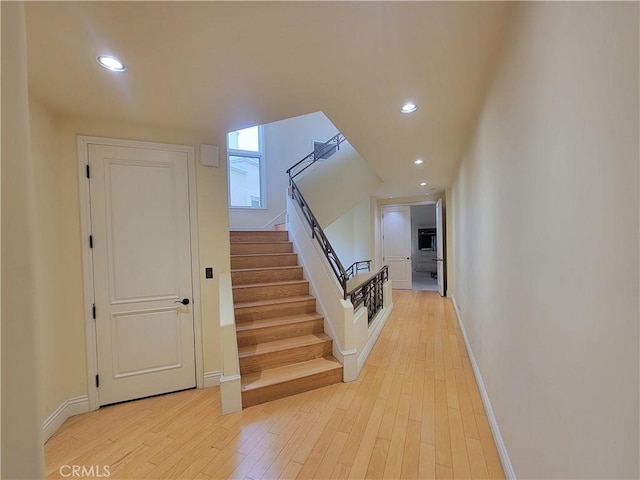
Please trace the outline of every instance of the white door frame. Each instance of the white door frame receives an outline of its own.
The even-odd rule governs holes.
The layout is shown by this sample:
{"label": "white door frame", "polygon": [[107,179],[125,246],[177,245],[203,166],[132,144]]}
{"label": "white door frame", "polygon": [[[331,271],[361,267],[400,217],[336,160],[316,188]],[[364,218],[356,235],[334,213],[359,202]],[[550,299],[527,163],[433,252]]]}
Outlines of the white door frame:
{"label": "white door frame", "polygon": [[92,253],[88,243],[91,230],[91,221],[89,179],[87,178],[88,146],[92,144],[137,148],[166,150],[186,153],[188,170],[191,252],[191,265],[193,296],[195,375],[197,388],[204,388],[204,373],[200,303],[199,261],[197,212],[195,147],[189,146],[77,135],[79,193],[81,220],[81,242],[83,269],[85,331],[87,362],[87,386],[90,411],[99,408],[99,391],[96,385],[96,376],[98,372],[97,355],[97,341],[93,307],[94,302]]}
{"label": "white door frame", "polygon": [[[428,205],[432,204],[435,205],[438,199],[435,200],[429,200],[410,202],[403,202],[379,204],[377,207],[378,221],[379,226],[378,239],[380,243],[380,249],[379,258],[383,265],[385,263],[382,261],[383,253],[383,240],[382,211],[384,207],[395,206],[402,206],[406,205],[410,206],[421,205]],[[443,232],[443,252],[446,252],[446,221],[443,215],[443,224],[442,228]],[[447,276],[446,262],[444,262],[443,267],[445,285],[446,287],[446,274]],[[439,199],[444,200],[444,196]],[[446,289],[445,290],[445,296],[447,296]]]}

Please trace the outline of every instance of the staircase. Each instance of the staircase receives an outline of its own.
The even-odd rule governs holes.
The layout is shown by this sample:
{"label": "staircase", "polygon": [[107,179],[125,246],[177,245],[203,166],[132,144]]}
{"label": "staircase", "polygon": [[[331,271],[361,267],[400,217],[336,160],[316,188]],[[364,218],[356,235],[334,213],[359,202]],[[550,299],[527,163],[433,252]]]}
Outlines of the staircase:
{"label": "staircase", "polygon": [[246,407],[343,381],[342,365],[332,356],[332,339],[324,333],[323,317],[316,312],[316,299],[309,294],[309,284],[303,277],[303,268],[297,265],[297,257],[285,231],[230,232],[231,250],[231,271],[241,380],[242,406]]}

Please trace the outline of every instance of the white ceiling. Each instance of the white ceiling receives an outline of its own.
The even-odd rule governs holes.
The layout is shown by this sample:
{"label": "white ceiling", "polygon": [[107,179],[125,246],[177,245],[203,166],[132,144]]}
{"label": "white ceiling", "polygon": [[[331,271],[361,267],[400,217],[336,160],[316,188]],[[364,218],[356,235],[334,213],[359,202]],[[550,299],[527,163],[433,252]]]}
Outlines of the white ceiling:
{"label": "white ceiling", "polygon": [[[378,196],[407,196],[425,193],[419,182],[428,181],[428,187],[441,189],[450,185],[475,123],[498,55],[511,8],[507,3],[488,2],[26,2],[30,90],[56,113],[102,118],[123,119],[152,124],[225,132],[320,110],[326,114],[385,182]],[[96,66],[96,54],[115,54],[127,64],[127,72],[115,74]],[[400,105],[409,100],[419,104],[418,112],[408,115],[399,113]],[[411,162],[418,157],[426,160],[420,168]]]}

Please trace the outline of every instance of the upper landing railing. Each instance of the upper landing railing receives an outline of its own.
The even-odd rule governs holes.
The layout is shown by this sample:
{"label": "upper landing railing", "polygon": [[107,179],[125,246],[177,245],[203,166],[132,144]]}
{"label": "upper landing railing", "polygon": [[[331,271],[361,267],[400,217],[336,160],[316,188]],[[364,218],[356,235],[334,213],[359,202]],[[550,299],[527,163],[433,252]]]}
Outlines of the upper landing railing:
{"label": "upper landing railing", "polygon": [[367,306],[369,322],[374,318],[376,313],[383,308],[383,283],[388,280],[388,267],[385,266],[367,280],[349,291],[347,284],[349,279],[362,272],[370,272],[371,260],[353,262],[351,266],[345,269],[338,256],[296,183],[294,179],[321,158],[326,158],[340,149],[340,144],[345,141],[345,137],[339,133],[333,137],[287,170],[293,200],[297,202],[311,230],[312,238],[315,238],[322,250],[333,272],[341,285],[344,299],[350,298],[355,309],[363,303]]}

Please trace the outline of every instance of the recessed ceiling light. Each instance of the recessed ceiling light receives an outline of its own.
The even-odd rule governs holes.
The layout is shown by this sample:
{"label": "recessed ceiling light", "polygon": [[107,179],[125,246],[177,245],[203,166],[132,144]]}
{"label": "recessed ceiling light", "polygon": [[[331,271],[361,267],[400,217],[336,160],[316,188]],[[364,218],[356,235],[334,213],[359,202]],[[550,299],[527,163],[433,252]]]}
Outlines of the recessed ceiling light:
{"label": "recessed ceiling light", "polygon": [[123,71],[127,68],[120,60],[115,57],[107,55],[99,55],[96,59],[99,65],[109,70],[119,72]]}
{"label": "recessed ceiling light", "polygon": [[417,106],[416,104],[412,103],[407,103],[401,107],[401,112],[404,113],[411,113],[416,111],[418,107]]}
{"label": "recessed ceiling light", "polygon": [[426,182],[422,182],[421,181],[420,186],[425,186],[428,184]]}
{"label": "recessed ceiling light", "polygon": [[423,164],[425,162],[421,159],[418,159],[413,162],[413,163],[417,165]]}

